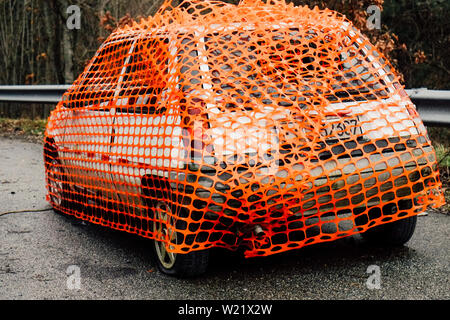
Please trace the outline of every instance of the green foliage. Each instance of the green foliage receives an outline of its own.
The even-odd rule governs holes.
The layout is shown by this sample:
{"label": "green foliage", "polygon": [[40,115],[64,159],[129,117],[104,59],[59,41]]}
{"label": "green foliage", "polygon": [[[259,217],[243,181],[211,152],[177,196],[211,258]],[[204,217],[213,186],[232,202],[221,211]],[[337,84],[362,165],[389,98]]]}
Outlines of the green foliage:
{"label": "green foliage", "polygon": [[445,146],[441,144],[436,144],[435,147],[436,156],[441,167],[450,167],[450,148]]}
{"label": "green foliage", "polygon": [[37,120],[25,119],[16,119],[0,118],[0,134],[6,134],[9,136],[17,135],[22,136],[43,137],[46,128],[47,120],[43,120],[41,119]]}

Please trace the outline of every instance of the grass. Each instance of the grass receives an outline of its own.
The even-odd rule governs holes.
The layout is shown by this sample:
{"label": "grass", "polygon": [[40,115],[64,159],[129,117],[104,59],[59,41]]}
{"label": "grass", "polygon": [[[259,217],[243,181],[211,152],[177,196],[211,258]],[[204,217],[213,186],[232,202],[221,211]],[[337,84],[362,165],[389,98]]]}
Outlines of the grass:
{"label": "grass", "polygon": [[39,119],[35,120],[29,119],[16,119],[0,118],[0,135],[4,136],[15,137],[19,137],[38,142],[43,140],[46,125],[48,120]]}
{"label": "grass", "polygon": [[437,161],[439,165],[440,175],[444,191],[444,196],[446,201],[446,205],[436,210],[443,213],[450,214],[450,128],[428,128],[428,133],[433,144],[436,153]]}
{"label": "grass", "polygon": [[434,144],[434,146],[439,165],[442,167],[450,167],[450,147],[440,144],[436,143],[438,144]]}

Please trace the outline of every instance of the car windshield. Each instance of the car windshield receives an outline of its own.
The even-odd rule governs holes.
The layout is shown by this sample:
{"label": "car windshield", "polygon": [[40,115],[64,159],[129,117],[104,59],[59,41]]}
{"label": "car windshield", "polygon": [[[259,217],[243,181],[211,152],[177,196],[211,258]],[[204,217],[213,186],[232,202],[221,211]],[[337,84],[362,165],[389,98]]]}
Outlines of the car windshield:
{"label": "car windshield", "polygon": [[232,96],[236,102],[248,102],[269,105],[276,105],[288,107],[295,104],[305,109],[312,100],[320,101],[327,100],[331,103],[376,100],[382,98],[388,98],[390,94],[387,82],[393,80],[388,78],[386,70],[376,69],[370,61],[375,58],[369,54],[364,55],[370,48],[359,48],[356,42],[346,45],[345,40],[340,42],[333,36],[324,36],[315,31],[307,31],[296,28],[289,28],[284,30],[270,30],[266,32],[236,31],[206,37],[204,41],[213,90],[220,96]]}

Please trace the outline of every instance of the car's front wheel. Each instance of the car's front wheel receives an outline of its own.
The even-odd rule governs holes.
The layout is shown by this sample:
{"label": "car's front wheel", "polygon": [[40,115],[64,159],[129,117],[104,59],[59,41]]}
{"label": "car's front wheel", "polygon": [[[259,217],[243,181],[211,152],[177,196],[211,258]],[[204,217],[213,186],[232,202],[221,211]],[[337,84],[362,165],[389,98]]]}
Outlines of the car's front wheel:
{"label": "car's front wheel", "polygon": [[375,227],[366,231],[367,232],[362,233],[362,237],[371,243],[379,245],[392,246],[401,246],[410,240],[415,230],[417,220],[417,216],[414,216],[402,219],[392,222]]}
{"label": "car's front wheel", "polygon": [[65,173],[62,165],[54,146],[47,143],[44,150],[44,155],[46,175],[46,182],[48,191],[49,201],[55,212],[61,214],[63,213],[64,208],[68,208],[70,205],[69,197],[70,199],[69,187]]}
{"label": "car's front wheel", "polygon": [[[158,269],[165,274],[181,278],[198,276],[206,272],[209,260],[209,250],[193,251],[185,254],[175,253],[171,252],[172,247],[171,243],[179,243],[181,240],[181,234],[172,227],[177,225],[176,216],[172,213],[170,205],[163,200],[158,200],[152,209],[153,213],[154,221],[152,230],[157,237],[165,240],[153,240],[153,251]],[[185,210],[183,207],[179,210]]]}

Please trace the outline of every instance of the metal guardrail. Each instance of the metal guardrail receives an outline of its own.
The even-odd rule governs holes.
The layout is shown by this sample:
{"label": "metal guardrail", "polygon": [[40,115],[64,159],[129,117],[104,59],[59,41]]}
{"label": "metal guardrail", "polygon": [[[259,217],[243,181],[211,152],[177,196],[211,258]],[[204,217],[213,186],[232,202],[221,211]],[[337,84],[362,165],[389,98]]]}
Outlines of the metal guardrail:
{"label": "metal guardrail", "polygon": [[430,90],[424,88],[420,89],[411,89],[406,91],[415,105],[425,125],[433,127],[434,126],[441,126],[450,127],[450,91],[434,90]]}
{"label": "metal guardrail", "polygon": [[[406,91],[415,105],[422,119],[427,126],[443,126],[450,127],[450,91],[432,90],[423,88],[419,89],[410,89]],[[26,103],[47,104],[55,104],[59,102],[63,94],[71,85],[34,85],[32,86],[0,86],[0,102]]]}
{"label": "metal guardrail", "polygon": [[18,85],[16,86],[0,86],[0,102],[28,103],[45,104],[57,104],[60,100],[63,94],[71,85]]}

